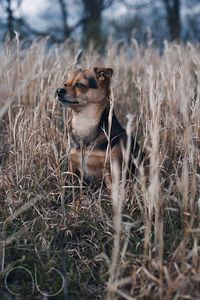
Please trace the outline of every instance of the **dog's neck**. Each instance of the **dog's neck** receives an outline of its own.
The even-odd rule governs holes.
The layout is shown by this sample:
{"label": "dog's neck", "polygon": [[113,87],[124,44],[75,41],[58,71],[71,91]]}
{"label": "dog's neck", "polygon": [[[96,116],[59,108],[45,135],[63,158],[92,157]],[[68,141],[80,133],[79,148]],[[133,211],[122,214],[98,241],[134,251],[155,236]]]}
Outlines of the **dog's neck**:
{"label": "dog's neck", "polygon": [[102,115],[103,112],[108,105],[109,107],[109,102],[102,105],[96,104],[92,104],[77,111],[73,110],[72,115],[71,129],[72,131],[72,138],[76,144],[78,144],[82,143],[87,146],[91,144],[95,139],[98,133],[99,125]]}

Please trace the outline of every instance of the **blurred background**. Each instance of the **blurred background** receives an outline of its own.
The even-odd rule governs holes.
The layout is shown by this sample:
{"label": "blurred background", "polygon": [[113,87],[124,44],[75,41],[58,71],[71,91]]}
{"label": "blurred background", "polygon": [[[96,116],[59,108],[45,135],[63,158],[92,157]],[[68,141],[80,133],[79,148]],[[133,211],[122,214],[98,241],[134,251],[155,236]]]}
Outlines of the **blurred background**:
{"label": "blurred background", "polygon": [[146,43],[150,40],[157,46],[162,47],[163,40],[178,41],[200,41],[200,0],[33,0],[0,0],[0,41],[1,43],[8,39],[15,37],[15,32],[19,33],[21,39],[32,40],[37,37],[44,37],[48,36],[51,43],[62,43],[67,39],[80,42],[84,48],[90,45],[101,50],[105,47],[108,38],[129,44],[134,37],[140,43]]}

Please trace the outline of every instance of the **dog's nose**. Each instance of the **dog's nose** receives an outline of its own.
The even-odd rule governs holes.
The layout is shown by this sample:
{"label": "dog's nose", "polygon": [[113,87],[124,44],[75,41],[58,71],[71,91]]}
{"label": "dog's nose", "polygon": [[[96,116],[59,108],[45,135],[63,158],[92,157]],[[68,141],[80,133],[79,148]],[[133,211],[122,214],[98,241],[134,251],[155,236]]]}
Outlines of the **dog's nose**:
{"label": "dog's nose", "polygon": [[66,90],[62,88],[60,88],[56,90],[57,95],[59,96],[60,95],[61,96],[66,94]]}

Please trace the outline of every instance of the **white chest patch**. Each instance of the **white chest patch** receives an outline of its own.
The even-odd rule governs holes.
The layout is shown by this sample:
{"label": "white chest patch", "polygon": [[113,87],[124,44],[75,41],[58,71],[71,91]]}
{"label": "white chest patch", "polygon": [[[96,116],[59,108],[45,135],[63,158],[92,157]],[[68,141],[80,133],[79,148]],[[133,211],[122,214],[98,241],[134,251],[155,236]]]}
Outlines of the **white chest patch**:
{"label": "white chest patch", "polygon": [[72,126],[74,134],[80,137],[80,138],[83,137],[90,135],[91,131],[97,126],[99,120],[95,116],[95,112],[93,108],[94,107],[88,108],[87,106],[87,109],[85,109],[81,110],[81,112],[74,114],[72,120]]}

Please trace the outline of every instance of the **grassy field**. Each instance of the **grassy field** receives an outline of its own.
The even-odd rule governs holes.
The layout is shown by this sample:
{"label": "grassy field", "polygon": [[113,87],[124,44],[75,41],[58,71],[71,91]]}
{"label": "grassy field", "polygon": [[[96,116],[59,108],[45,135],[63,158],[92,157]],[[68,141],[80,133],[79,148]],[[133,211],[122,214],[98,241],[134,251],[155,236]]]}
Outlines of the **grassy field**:
{"label": "grassy field", "polygon": [[200,116],[200,54],[198,45],[171,45],[166,43],[161,56],[156,48],[150,46],[145,49],[132,42],[133,57],[128,57],[126,49],[107,45],[106,55],[101,57],[91,50],[84,53],[81,67],[105,66],[114,68],[112,95],[116,113],[124,127],[137,137],[141,147],[145,148],[150,158],[149,178],[145,181],[143,169],[140,169],[134,181],[119,183],[115,166],[113,166],[113,179],[112,196],[110,197],[101,189],[84,188],[78,200],[80,188],[73,188],[68,170],[68,155],[69,151],[68,126],[69,112],[54,98],[55,90],[62,85],[64,76],[73,63],[78,46],[67,44],[48,49],[45,41],[36,41],[31,47],[23,49],[17,39],[13,44],[2,46],[0,52],[0,227],[0,291],[1,299],[48,299],[48,294],[53,299],[164,299],[169,300],[200,299]]}

